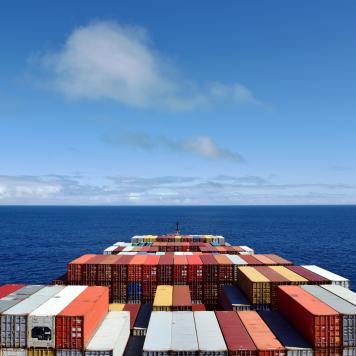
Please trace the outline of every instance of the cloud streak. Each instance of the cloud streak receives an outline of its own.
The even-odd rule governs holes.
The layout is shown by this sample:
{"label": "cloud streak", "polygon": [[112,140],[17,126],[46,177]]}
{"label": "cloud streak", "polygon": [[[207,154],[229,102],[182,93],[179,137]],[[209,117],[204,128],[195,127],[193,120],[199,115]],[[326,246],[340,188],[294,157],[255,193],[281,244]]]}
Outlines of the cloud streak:
{"label": "cloud streak", "polygon": [[90,205],[243,205],[251,204],[260,205],[287,204],[356,204],[356,186],[341,184],[274,184],[264,177],[246,176],[220,176],[207,178],[169,176],[155,177],[134,177],[120,176],[102,177],[103,184],[88,184],[86,177],[74,176],[48,175],[44,176],[0,176],[0,204],[15,204]]}
{"label": "cloud streak", "polygon": [[243,157],[237,152],[221,147],[209,136],[196,136],[188,139],[176,140],[163,136],[159,136],[155,137],[141,132],[123,132],[125,133],[114,134],[104,137],[104,141],[116,145],[123,145],[147,151],[158,149],[173,153],[193,155],[207,159],[214,160],[230,161],[235,163],[244,161]]}
{"label": "cloud streak", "polygon": [[145,29],[135,26],[123,26],[113,22],[100,21],[75,29],[69,36],[61,49],[38,57],[39,62],[46,69],[47,85],[51,88],[71,98],[99,99],[109,99],[132,107],[162,109],[177,111],[186,111],[209,107],[216,104],[229,103],[240,105],[245,104],[260,104],[251,91],[241,83],[223,83],[211,81],[200,83],[178,74],[177,70],[168,58],[156,50]]}

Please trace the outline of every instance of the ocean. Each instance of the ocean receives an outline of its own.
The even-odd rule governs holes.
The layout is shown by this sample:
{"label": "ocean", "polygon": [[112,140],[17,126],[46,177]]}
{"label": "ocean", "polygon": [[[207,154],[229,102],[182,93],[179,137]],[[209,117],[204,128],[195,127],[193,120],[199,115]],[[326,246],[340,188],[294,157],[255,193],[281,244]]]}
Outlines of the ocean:
{"label": "ocean", "polygon": [[354,291],[356,286],[356,206],[247,206],[127,207],[94,207],[0,206],[0,284],[9,283],[47,283],[66,272],[66,263],[82,254],[89,253],[100,253],[111,244],[118,241],[129,241],[132,235],[171,233],[175,231],[176,222],[179,221],[182,234],[212,234],[223,235],[229,243],[236,245],[247,245],[255,249],[256,253],[276,253],[298,264],[316,264],[350,279]]}

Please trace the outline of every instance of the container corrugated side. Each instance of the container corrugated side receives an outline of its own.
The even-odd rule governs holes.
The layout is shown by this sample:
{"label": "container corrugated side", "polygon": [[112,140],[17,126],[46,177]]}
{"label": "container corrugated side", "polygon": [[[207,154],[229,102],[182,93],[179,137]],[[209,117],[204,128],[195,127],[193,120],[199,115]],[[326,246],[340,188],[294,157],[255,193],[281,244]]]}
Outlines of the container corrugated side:
{"label": "container corrugated side", "polygon": [[328,305],[342,315],[343,339],[343,347],[351,347],[356,346],[356,306],[347,302],[343,299],[328,291],[318,286],[312,285],[306,285],[301,287],[312,295]]}
{"label": "container corrugated side", "polygon": [[55,348],[55,316],[59,313],[70,303],[88,287],[84,286],[67,286],[54,297],[53,297],[29,314],[28,319],[28,347],[43,348],[50,347]]}
{"label": "container corrugated side", "polygon": [[278,340],[259,315],[254,311],[242,311],[237,313],[242,322],[254,343],[259,351],[259,355],[261,352],[271,354],[275,356],[279,355],[280,356],[285,354],[285,350],[282,344]]}
{"label": "container corrugated side", "polygon": [[156,291],[156,293],[153,304],[153,310],[156,311],[167,311],[171,310],[172,306],[173,290],[173,286],[169,285],[158,285]]}
{"label": "container corrugated side", "polygon": [[354,305],[356,305],[356,293],[347,288],[337,285],[322,285],[321,287],[344,299],[345,300]]}
{"label": "container corrugated side", "polygon": [[27,356],[55,356],[56,353],[54,349],[48,348],[31,348],[27,350]]}
{"label": "container corrugated side", "polygon": [[195,355],[198,350],[198,341],[196,333],[194,317],[193,312],[189,311],[177,311],[172,313],[172,330],[171,351],[171,355],[174,356],[182,355],[184,352],[184,355]]}
{"label": "container corrugated side", "polygon": [[130,335],[130,317],[129,312],[123,312],[113,311],[108,313],[86,347],[85,356],[106,356],[109,354],[116,356],[122,355],[124,351]]}
{"label": "container corrugated side", "polygon": [[0,350],[2,356],[27,356],[27,351],[26,349],[12,348],[4,348]]}
{"label": "container corrugated side", "polygon": [[313,350],[311,345],[293,328],[281,314],[275,311],[258,311],[259,314],[270,329],[273,333],[287,350],[287,355],[298,355],[313,356]]}
{"label": "container corrugated side", "polygon": [[221,332],[220,327],[215,314],[213,311],[199,311],[194,313],[195,324],[198,342],[199,350],[202,355],[221,355],[227,352],[227,347],[225,343],[224,338]]}
{"label": "container corrugated side", "polygon": [[12,348],[26,348],[27,344],[28,314],[30,313],[43,304],[52,297],[64,289],[64,286],[48,286],[41,289],[21,302],[6,311],[0,316],[1,320],[1,346]]}
{"label": "container corrugated side", "polygon": [[257,356],[257,349],[255,345],[243,324],[235,311],[216,311],[215,313],[217,318],[229,352],[229,356]]}
{"label": "container corrugated side", "polygon": [[231,310],[238,311],[247,310],[251,310],[252,307],[251,304],[241,291],[239,287],[235,286],[226,285],[222,287],[222,290],[220,296],[220,304],[223,308],[225,310]]}
{"label": "container corrugated side", "polygon": [[84,351],[75,349],[56,349],[56,356],[82,356],[84,355]]}
{"label": "container corrugated side", "polygon": [[44,287],[43,285],[29,285],[15,291],[0,299],[0,313],[2,313],[7,310],[24,300]]}
{"label": "container corrugated side", "polygon": [[143,348],[143,356],[162,355],[168,355],[170,351],[171,347],[172,333],[172,312],[168,312],[154,311],[151,315]]}
{"label": "container corrugated side", "polygon": [[335,284],[340,285],[346,288],[350,288],[350,283],[349,279],[347,279],[334,273],[315,265],[305,265],[301,266],[321,276],[330,280],[332,284]]}

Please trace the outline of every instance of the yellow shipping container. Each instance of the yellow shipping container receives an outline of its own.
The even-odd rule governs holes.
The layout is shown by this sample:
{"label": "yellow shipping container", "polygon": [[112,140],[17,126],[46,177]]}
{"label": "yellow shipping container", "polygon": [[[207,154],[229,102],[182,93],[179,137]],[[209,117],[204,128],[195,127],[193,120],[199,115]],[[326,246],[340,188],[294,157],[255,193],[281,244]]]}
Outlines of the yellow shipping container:
{"label": "yellow shipping container", "polygon": [[283,266],[270,266],[271,270],[272,269],[281,275],[285,278],[289,280],[292,284],[305,284],[309,281],[308,280],[294,272]]}
{"label": "yellow shipping container", "polygon": [[169,285],[158,285],[157,287],[155,296],[153,304],[153,310],[156,311],[169,311],[172,309],[173,291],[173,286]]}
{"label": "yellow shipping container", "polygon": [[55,356],[55,352],[54,349],[46,348],[29,348],[27,354],[29,356]]}
{"label": "yellow shipping container", "polygon": [[244,292],[249,298],[251,303],[255,305],[258,304],[271,304],[271,284],[270,280],[254,268],[255,267],[246,266],[238,267],[237,272],[237,284]]}
{"label": "yellow shipping container", "polygon": [[125,305],[126,304],[113,303],[111,304],[109,304],[109,311],[122,311]]}

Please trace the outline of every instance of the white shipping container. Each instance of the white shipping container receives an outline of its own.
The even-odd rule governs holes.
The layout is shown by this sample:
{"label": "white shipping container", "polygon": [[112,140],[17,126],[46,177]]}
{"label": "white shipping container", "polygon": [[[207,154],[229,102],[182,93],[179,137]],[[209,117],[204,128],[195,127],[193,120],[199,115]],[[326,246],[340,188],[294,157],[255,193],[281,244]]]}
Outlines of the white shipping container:
{"label": "white shipping container", "polygon": [[347,288],[337,285],[319,285],[323,288],[342,298],[343,299],[356,306],[356,293]]}
{"label": "white shipping container", "polygon": [[241,254],[254,254],[254,250],[247,246],[240,246],[244,251],[246,253],[241,252]]}
{"label": "white shipping container", "polygon": [[122,247],[131,246],[132,244],[133,243],[120,241],[115,243],[112,245],[119,247],[119,246]]}
{"label": "white shipping container", "polygon": [[334,273],[315,265],[303,265],[302,267],[311,271],[321,276],[330,280],[332,284],[340,285],[346,288],[350,288],[350,281],[347,279]]}
{"label": "white shipping container", "polygon": [[223,256],[225,256],[235,265],[239,265],[239,266],[243,265],[247,265],[248,263],[240,257],[241,256],[235,255],[226,254]]}
{"label": "white shipping container", "polygon": [[56,349],[56,356],[82,356],[84,355],[83,351],[75,349]]}
{"label": "white shipping container", "polygon": [[43,348],[55,348],[55,316],[59,313],[78,296],[88,287],[86,286],[67,286],[60,292],[28,315],[28,347]]}
{"label": "white shipping container", "polygon": [[64,286],[54,285],[56,286],[48,286],[41,289],[21,302],[6,311],[0,316],[1,320],[1,346],[9,348],[26,348],[27,344],[27,315],[43,304],[52,297],[64,289]]}
{"label": "white shipping container", "polygon": [[106,316],[102,323],[97,330],[87,346],[85,354],[87,356],[119,356],[123,355],[127,343],[130,335],[130,312],[126,311],[111,311]]}
{"label": "white shipping container", "polygon": [[163,356],[168,356],[171,348],[172,319],[172,312],[168,312],[154,311],[151,315],[143,348],[143,356],[152,356],[156,355]]}
{"label": "white shipping container", "polygon": [[27,351],[26,349],[10,348],[5,348],[1,349],[1,355],[4,356],[27,356]]}
{"label": "white shipping container", "polygon": [[113,246],[115,245],[111,246],[105,249],[103,253],[103,254],[107,255],[108,254],[112,254],[112,252],[119,246]]}
{"label": "white shipping container", "polygon": [[197,335],[199,348],[200,352],[203,354],[205,353],[211,355],[226,355],[227,351],[227,348],[217,320],[214,311],[198,311],[194,312],[194,316]]}
{"label": "white shipping container", "polygon": [[118,255],[135,255],[139,253],[136,251],[128,251],[126,252],[119,252]]}
{"label": "white shipping container", "polygon": [[127,246],[120,252],[129,252],[133,250],[134,248],[134,246],[130,245],[132,246]]}
{"label": "white shipping container", "polygon": [[184,352],[184,355],[188,355],[190,353],[194,355],[199,350],[198,343],[195,326],[194,316],[193,312],[189,311],[177,311],[172,313],[172,337],[171,346],[172,354],[179,354]]}

